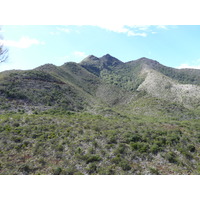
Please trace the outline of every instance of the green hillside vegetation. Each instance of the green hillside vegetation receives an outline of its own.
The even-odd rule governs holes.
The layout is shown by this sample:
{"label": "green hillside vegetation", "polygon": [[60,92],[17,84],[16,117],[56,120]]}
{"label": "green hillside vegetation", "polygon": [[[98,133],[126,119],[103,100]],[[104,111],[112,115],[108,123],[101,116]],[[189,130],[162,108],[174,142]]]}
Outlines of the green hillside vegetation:
{"label": "green hillside vegetation", "polygon": [[200,106],[199,86],[200,70],[184,69],[180,70],[166,67],[151,59],[144,58],[124,63],[108,54],[102,57],[89,56],[79,63],[70,62],[59,66],[48,64],[27,71],[17,70],[7,71],[0,73],[0,174],[47,174],[62,175],[85,174],[186,174],[200,174],[200,133]]}
{"label": "green hillside vegetation", "polygon": [[[28,71],[12,72],[0,79],[0,92],[2,101],[1,102],[2,106],[10,107],[11,109],[22,108],[28,110],[30,107],[39,106],[44,108],[44,106],[49,107],[53,106],[58,107],[64,107],[70,110],[79,110],[83,108],[83,104],[85,103],[84,99],[84,95],[81,95],[81,91],[80,91],[75,87],[71,84],[67,84],[55,77],[50,74],[45,72],[32,70],[33,71]],[[5,99],[5,101],[2,100]]]}
{"label": "green hillside vegetation", "polygon": [[199,124],[199,120],[181,121],[153,118],[150,119],[137,116],[131,118],[119,115],[106,117],[101,115],[96,115],[84,113],[46,111],[42,113],[29,115],[25,114],[13,114],[1,115],[0,120],[1,141],[0,150],[1,161],[0,162],[0,170],[1,174],[65,174],[69,175],[74,174],[200,174],[199,157],[199,145],[200,137],[199,132],[200,128]]}

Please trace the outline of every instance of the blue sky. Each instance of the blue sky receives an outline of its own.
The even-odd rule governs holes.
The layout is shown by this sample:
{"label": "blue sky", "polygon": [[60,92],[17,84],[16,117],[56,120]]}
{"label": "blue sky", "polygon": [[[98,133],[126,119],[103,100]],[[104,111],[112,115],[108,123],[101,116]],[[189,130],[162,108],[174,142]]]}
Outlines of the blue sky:
{"label": "blue sky", "polygon": [[139,25],[132,26],[118,25],[80,26],[48,25],[3,25],[1,28],[1,33],[5,39],[0,41],[7,45],[9,49],[9,57],[8,61],[0,66],[0,71],[12,69],[31,69],[47,63],[52,63],[59,66],[66,62],[72,61],[79,62],[87,56],[91,54],[100,57],[108,53],[124,62],[125,62],[137,59],[141,57],[145,57],[156,60],[167,66],[181,68],[200,68],[200,41],[199,37],[200,33],[200,26],[196,25],[182,25],[178,26],[174,25],[169,26],[165,25],[154,26],[146,25],[141,26]]}

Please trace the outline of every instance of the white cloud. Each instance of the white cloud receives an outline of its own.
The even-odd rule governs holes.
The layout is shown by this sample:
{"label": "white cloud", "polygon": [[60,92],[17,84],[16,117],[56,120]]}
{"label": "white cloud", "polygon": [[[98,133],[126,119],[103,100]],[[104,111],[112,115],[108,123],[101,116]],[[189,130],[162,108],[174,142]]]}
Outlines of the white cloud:
{"label": "white cloud", "polygon": [[146,37],[148,35],[145,33],[138,33],[131,31],[129,31],[127,32],[128,36],[139,36]]}
{"label": "white cloud", "polygon": [[150,25],[132,25],[134,26],[130,26],[130,27],[143,31],[145,31],[149,29]]}
{"label": "white cloud", "polygon": [[10,40],[0,40],[0,43],[6,46],[21,48],[28,48],[32,46],[33,45],[43,45],[46,43],[39,41],[39,40],[27,37],[21,37],[18,41]]}
{"label": "white cloud", "polygon": [[76,51],[72,53],[74,54],[72,55],[83,58],[87,57],[87,54],[84,52],[78,51]]}
{"label": "white cloud", "polygon": [[[147,30],[147,26],[134,26],[118,25],[98,25],[100,28],[105,29],[109,31],[113,31],[114,32],[127,34],[129,36],[139,36],[146,37],[147,35],[147,33],[143,31],[146,31]],[[141,32],[142,31],[144,32]]]}
{"label": "white cloud", "polygon": [[64,55],[66,56],[58,56],[53,59],[54,60],[53,63],[58,66],[62,65],[64,63],[68,62],[70,58],[70,56],[68,55]]}
{"label": "white cloud", "polygon": [[186,64],[182,64],[176,68],[180,69],[184,69],[186,68],[195,69],[200,69],[200,65],[190,65]]}
{"label": "white cloud", "polygon": [[167,26],[165,25],[157,25],[156,27],[159,29],[163,29],[168,30]]}
{"label": "white cloud", "polygon": [[11,63],[1,63],[0,68],[0,72],[1,72],[9,70],[21,70],[25,69],[23,70],[27,69],[27,65],[26,67],[20,66],[22,65],[19,66],[15,64]]}
{"label": "white cloud", "polygon": [[68,54],[68,55],[57,57],[54,61],[55,64],[58,65],[58,66],[63,64],[64,63],[73,61],[71,62],[79,62],[84,58],[88,56],[85,52],[79,51],[75,51]]}
{"label": "white cloud", "polygon": [[[102,24],[92,25],[90,26],[95,26],[103,29],[108,31],[112,31],[112,32],[125,34],[128,36],[135,36],[146,37],[150,34],[155,34],[159,32],[157,31],[162,29],[165,30],[169,30],[168,26],[164,25],[143,25],[123,24],[117,23],[119,24]],[[69,33],[73,32],[76,33],[81,33],[77,30],[69,29],[70,28],[66,25],[67,26],[57,27],[57,31],[53,32],[50,32],[51,35],[58,35],[62,32]]]}
{"label": "white cloud", "polygon": [[125,25],[96,25],[99,27],[103,29],[107,29],[106,30],[115,32],[120,33],[125,33],[129,30],[123,26]]}
{"label": "white cloud", "polygon": [[48,33],[51,33],[49,34],[55,36],[56,35],[60,35],[60,33],[58,32],[54,32],[52,31]]}
{"label": "white cloud", "polygon": [[117,24],[119,25],[98,25],[98,27],[111,31],[118,33],[123,33],[129,36],[138,36],[145,37],[149,35],[147,34],[156,34],[159,29],[168,30],[170,29],[165,25],[130,25],[132,24],[126,25],[122,25]]}
{"label": "white cloud", "polygon": [[193,59],[195,60],[191,60],[189,65],[188,62],[184,63],[177,67],[179,69],[189,68],[192,69],[200,69],[200,59]]}
{"label": "white cloud", "polygon": [[67,33],[70,33],[72,31],[70,29],[66,28],[57,28],[57,30]]}

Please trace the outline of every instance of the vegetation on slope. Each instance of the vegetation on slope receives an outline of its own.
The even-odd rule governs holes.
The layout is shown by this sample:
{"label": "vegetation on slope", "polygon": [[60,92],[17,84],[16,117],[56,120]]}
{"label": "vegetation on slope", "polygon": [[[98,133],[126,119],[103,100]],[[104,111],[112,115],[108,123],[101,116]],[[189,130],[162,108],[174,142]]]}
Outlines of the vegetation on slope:
{"label": "vegetation on slope", "polygon": [[6,105],[14,109],[21,107],[26,110],[30,107],[46,107],[50,106],[57,107],[64,107],[70,110],[78,110],[82,109],[85,102],[84,95],[71,84],[65,83],[46,72],[38,71],[31,70],[33,71],[27,71],[11,72],[0,79],[0,90],[2,110],[5,105]]}
{"label": "vegetation on slope", "polygon": [[199,124],[199,120],[184,121],[164,120],[155,119],[150,121],[146,118],[141,118],[137,116],[131,118],[119,115],[107,117],[85,113],[77,113],[62,111],[50,111],[32,115],[16,113],[1,115],[0,120],[1,143],[0,146],[0,174],[98,174],[200,174],[199,158],[200,148],[199,143],[200,137],[199,132],[200,128]]}
{"label": "vegetation on slope", "polygon": [[[175,94],[171,90],[170,82],[174,88],[181,86],[186,87],[181,83],[199,84],[199,71],[185,70],[174,70],[162,66],[156,61],[144,58],[125,63],[109,55],[98,58],[91,55],[79,64],[71,62],[58,67],[51,64],[47,64],[30,71],[7,71],[0,74],[0,174],[200,174],[199,158],[200,150],[200,124],[200,111],[198,107],[199,99],[196,94],[194,108],[186,107],[184,103],[178,101],[174,102],[172,98],[176,99],[181,92]],[[183,101],[188,95],[193,98],[190,90],[187,94],[181,93]],[[152,72],[151,77],[144,73],[145,68]],[[192,85],[195,95],[198,90],[198,86]],[[139,90],[144,87],[152,90]],[[183,74],[188,74],[188,80]]]}

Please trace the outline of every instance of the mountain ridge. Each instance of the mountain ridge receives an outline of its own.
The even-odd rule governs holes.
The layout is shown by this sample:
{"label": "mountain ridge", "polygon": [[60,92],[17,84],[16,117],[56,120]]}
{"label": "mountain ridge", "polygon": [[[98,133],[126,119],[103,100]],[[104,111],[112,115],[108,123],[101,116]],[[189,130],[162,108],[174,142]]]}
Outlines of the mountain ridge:
{"label": "mountain ridge", "polygon": [[[66,108],[77,109],[81,104],[86,106],[80,106],[83,109],[102,103],[109,106],[114,106],[122,104],[127,105],[127,102],[131,102],[134,97],[145,92],[143,96],[148,95],[154,98],[157,98],[165,100],[171,103],[177,103],[189,109],[200,107],[200,97],[199,93],[200,89],[200,70],[186,70],[176,69],[162,65],[158,61],[143,57],[136,60],[133,60],[125,63],[114,57],[108,54],[107,54],[99,58],[93,55],[88,56],[79,63],[71,62],[67,62],[60,66],[49,64],[42,65],[32,70],[8,71],[0,73],[0,96],[5,105],[5,99],[9,99],[13,102],[16,101],[29,103],[29,105],[43,105],[47,106],[50,105],[58,107],[64,102],[63,106],[66,105]],[[57,94],[56,87],[60,91],[58,96],[54,95]],[[47,85],[46,86],[40,81],[46,81]],[[46,100],[43,99],[46,94]],[[44,97],[40,94],[45,94]]]}

